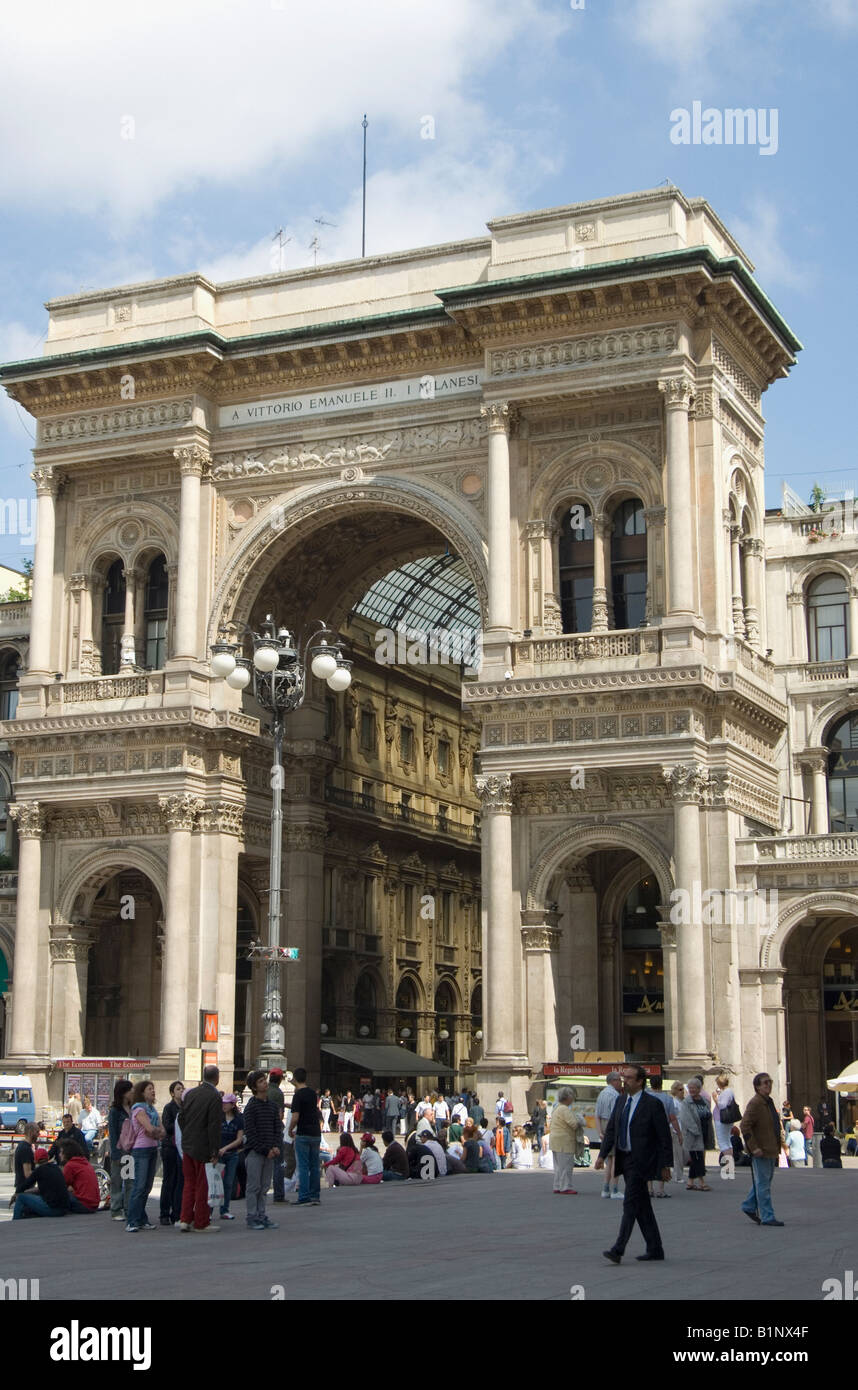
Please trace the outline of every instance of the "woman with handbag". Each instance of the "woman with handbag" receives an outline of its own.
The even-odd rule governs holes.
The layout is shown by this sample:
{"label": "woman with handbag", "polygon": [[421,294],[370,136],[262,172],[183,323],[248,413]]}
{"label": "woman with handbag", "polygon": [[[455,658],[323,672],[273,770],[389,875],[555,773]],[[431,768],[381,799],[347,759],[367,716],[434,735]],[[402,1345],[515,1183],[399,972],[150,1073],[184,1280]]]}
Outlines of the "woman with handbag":
{"label": "woman with handbag", "polygon": [[714,1096],[714,1120],[715,1134],[720,1155],[732,1154],[731,1132],[733,1126],[741,1119],[741,1111],[737,1103],[727,1073],[720,1073],[716,1079],[716,1086]]}
{"label": "woman with handbag", "polygon": [[711,1126],[711,1115],[708,1104],[701,1096],[701,1085],[696,1077],[689,1080],[686,1087],[688,1094],[681,1104],[679,1118],[684,1148],[689,1158],[687,1190],[710,1191],[711,1189],[706,1183],[705,1155],[707,1131]]}

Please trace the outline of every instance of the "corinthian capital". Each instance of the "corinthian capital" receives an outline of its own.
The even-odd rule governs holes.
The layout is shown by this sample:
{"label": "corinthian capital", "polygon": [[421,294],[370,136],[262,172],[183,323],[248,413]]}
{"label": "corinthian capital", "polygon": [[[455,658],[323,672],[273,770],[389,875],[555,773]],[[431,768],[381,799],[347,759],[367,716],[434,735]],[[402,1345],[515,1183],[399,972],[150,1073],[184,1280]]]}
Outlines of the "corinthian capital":
{"label": "corinthian capital", "polygon": [[8,807],[9,814],[17,826],[19,838],[24,839],[40,839],[45,829],[45,812],[38,802],[10,803]]}
{"label": "corinthian capital", "polygon": [[478,775],[475,780],[475,789],[483,804],[483,814],[493,813],[511,814],[512,808],[511,774],[507,773],[499,774]]}
{"label": "corinthian capital", "polygon": [[64,480],[64,475],[53,467],[48,465],[35,467],[30,475],[36,486],[37,496],[57,496]]}
{"label": "corinthian capital", "polygon": [[691,382],[686,376],[675,376],[658,380],[658,389],[664,396],[667,409],[688,411],[694,398],[694,390]]}
{"label": "corinthian capital", "polygon": [[198,444],[186,446],[181,446],[174,449],[173,454],[179,466],[180,472],[183,476],[187,475],[201,477],[211,467],[211,454],[206,448]]}
{"label": "corinthian capital", "polygon": [[487,420],[489,433],[509,433],[515,418],[515,407],[509,402],[489,402],[481,405],[480,410],[481,416]]}
{"label": "corinthian capital", "polygon": [[159,795],[158,803],[168,830],[192,830],[197,816],[205,810],[204,800],[189,793]]}
{"label": "corinthian capital", "polygon": [[700,764],[679,764],[669,768],[663,768],[662,775],[669,787],[674,801],[679,803],[702,802],[708,779],[706,771]]}

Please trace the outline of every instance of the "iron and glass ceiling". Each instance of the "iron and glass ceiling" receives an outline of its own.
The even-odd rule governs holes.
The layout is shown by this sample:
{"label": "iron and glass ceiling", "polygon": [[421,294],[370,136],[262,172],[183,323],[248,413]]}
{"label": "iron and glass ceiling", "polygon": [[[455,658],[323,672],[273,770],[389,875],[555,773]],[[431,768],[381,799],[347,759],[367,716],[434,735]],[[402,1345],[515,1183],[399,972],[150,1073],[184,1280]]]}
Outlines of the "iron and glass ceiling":
{"label": "iron and glass ceiling", "polygon": [[394,630],[401,624],[422,631],[478,632],[482,625],[478,597],[463,560],[448,552],[442,555],[433,555],[407,562],[375,582],[355,609],[355,614],[379,625]]}

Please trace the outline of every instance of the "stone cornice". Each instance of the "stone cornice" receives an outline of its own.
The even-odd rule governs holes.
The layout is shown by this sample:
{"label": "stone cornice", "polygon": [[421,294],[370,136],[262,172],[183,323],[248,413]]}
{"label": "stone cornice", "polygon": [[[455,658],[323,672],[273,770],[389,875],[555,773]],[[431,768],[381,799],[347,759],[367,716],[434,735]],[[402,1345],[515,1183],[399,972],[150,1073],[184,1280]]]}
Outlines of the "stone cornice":
{"label": "stone cornice", "polygon": [[215,711],[186,706],[175,708],[142,709],[45,717],[7,721],[2,725],[3,739],[10,743],[33,738],[54,740],[59,736],[81,733],[116,731],[130,731],[144,727],[188,726],[203,730],[227,733],[233,736],[253,738],[259,734],[259,721],[253,717],[231,711]]}

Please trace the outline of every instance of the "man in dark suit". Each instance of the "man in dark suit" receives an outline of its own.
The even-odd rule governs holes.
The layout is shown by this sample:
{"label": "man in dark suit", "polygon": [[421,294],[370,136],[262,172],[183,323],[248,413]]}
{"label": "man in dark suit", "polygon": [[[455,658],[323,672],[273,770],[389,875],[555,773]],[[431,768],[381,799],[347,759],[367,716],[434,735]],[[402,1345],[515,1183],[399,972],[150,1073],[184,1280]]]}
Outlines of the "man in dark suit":
{"label": "man in dark suit", "polygon": [[603,1253],[612,1263],[619,1264],[637,1220],[646,1243],[646,1252],[636,1258],[641,1261],[664,1260],[664,1253],[648,1190],[648,1182],[655,1179],[670,1181],[673,1155],[669,1124],[664,1106],[645,1091],[647,1074],[642,1066],[631,1064],[623,1068],[624,1092],[618,1098],[609,1122],[594,1168],[601,1169],[608,1154],[615,1153],[615,1173],[625,1178],[624,1209],[619,1233],[613,1247]]}

